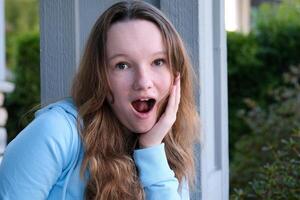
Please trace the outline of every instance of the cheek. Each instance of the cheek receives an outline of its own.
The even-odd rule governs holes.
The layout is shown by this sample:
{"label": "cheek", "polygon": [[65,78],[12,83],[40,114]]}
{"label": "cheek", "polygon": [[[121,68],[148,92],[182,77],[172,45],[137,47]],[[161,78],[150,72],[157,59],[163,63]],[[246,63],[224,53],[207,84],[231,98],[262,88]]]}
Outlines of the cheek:
{"label": "cheek", "polygon": [[169,94],[170,91],[173,83],[172,78],[172,76],[170,72],[169,71],[163,74],[162,75],[160,78],[160,86],[161,94],[162,92],[164,96]]}
{"label": "cheek", "polygon": [[115,86],[111,88],[111,95],[113,95],[113,97],[109,97],[114,101],[110,101],[110,105],[113,109],[116,115],[119,116],[124,110],[128,109],[128,90],[125,85],[117,85],[119,86],[113,85]]}
{"label": "cheek", "polygon": [[126,95],[126,90],[127,92],[129,88],[128,84],[128,81],[126,81],[126,77],[119,76],[119,77],[114,76],[110,76],[109,78],[109,82],[110,90],[115,100],[119,98],[121,98]]}

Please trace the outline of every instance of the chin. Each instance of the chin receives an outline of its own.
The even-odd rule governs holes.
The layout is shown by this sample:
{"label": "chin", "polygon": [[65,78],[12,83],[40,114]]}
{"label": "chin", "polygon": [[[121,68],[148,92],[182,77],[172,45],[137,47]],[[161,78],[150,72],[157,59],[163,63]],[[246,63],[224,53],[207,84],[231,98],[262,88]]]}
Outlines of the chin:
{"label": "chin", "polygon": [[143,126],[133,127],[131,131],[137,134],[142,134],[146,133],[151,130],[151,129],[154,125],[154,124],[150,126]]}

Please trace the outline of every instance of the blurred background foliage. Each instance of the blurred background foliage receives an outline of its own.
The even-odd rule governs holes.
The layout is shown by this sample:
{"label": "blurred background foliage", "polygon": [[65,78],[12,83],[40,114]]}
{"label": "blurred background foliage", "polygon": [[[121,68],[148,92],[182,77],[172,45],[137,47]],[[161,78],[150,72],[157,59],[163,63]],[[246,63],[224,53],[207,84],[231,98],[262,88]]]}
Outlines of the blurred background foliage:
{"label": "blurred background foliage", "polygon": [[39,0],[5,0],[6,39],[6,60],[7,66],[11,73],[10,81],[15,84],[15,89],[11,94],[6,94],[5,105],[8,111],[9,116],[7,124],[8,142],[12,140],[20,130],[22,130],[33,118],[33,112],[30,111],[40,102],[40,91],[39,54],[40,50],[39,45]]}
{"label": "blurred background foliage", "polygon": [[243,135],[236,141],[231,166],[231,186],[237,196],[243,199],[299,199],[300,195],[300,107],[300,65],[291,67],[289,71],[283,74],[282,81],[283,83],[275,89],[270,95],[273,102],[263,108],[250,99],[245,100],[249,110],[244,110],[239,113],[239,117],[243,119],[251,131]]}
{"label": "blurred background foliage", "polygon": [[5,0],[5,4],[6,36],[6,50],[7,54],[6,59],[7,65],[10,69],[16,66],[16,61],[15,57],[16,52],[17,40],[16,38],[20,35],[33,32],[38,33],[39,31],[39,0]]}
{"label": "blurred background foliage", "polygon": [[16,63],[12,71],[14,75],[13,81],[15,85],[15,90],[11,93],[7,94],[5,103],[5,107],[8,109],[9,119],[6,126],[8,131],[8,141],[11,141],[16,135],[19,132],[33,119],[34,111],[35,107],[39,105],[40,99],[40,69],[39,65],[40,61],[39,48],[39,37],[38,33],[34,32],[28,32],[20,35],[14,39],[16,40],[15,54]]}
{"label": "blurred background foliage", "polygon": [[[250,33],[246,35],[239,33],[227,32],[228,59],[229,109],[230,153],[230,177],[231,199],[299,199],[300,187],[299,167],[300,157],[299,125],[300,117],[300,91],[299,87],[300,69],[299,65],[300,61],[300,0],[284,0],[279,4],[264,4],[252,12],[252,28]],[[11,81],[17,85],[15,91],[7,96],[5,104],[8,108],[9,116],[7,127],[10,141],[32,119],[33,115],[32,109],[40,103],[39,56],[39,0],[5,0],[6,21],[6,36],[7,64],[13,75]]]}
{"label": "blurred background foliage", "polygon": [[299,168],[300,158],[300,138],[299,133],[300,127],[300,98],[299,93],[300,73],[300,0],[284,0],[279,4],[263,4],[253,13],[251,33],[246,34],[227,32],[229,87],[229,119],[230,141],[230,177],[231,199],[300,199],[300,172]]}

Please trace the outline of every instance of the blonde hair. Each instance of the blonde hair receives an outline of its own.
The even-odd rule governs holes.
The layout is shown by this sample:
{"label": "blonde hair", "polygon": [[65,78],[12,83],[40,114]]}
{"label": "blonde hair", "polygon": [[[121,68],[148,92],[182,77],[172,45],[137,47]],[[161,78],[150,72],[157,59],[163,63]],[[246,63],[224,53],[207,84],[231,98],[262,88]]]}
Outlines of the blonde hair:
{"label": "blonde hair", "polygon": [[86,199],[136,199],[140,200],[145,198],[143,189],[138,178],[138,173],[134,162],[132,156],[137,140],[137,136],[124,127],[115,116],[106,99],[108,95],[112,95],[108,84],[107,75],[106,46],[107,32],[113,23],[130,20],[139,19],[147,20],[155,24],[160,29],[165,44],[172,73],[174,77],[178,71],[181,76],[181,100],[179,106],[176,120],[170,131],[163,140],[169,165],[180,182],[184,179],[188,179],[191,186],[195,177],[193,146],[197,139],[199,122],[193,95],[192,67],[188,56],[180,36],[172,25],[162,13],[157,9],[149,4],[142,1],[123,1],[115,4],[105,11],[96,22],[90,34],[80,65],[79,69],[72,86],[72,96],[77,107],[83,124],[79,129],[83,142],[85,153],[81,168],[82,176],[86,170],[89,170],[90,174],[85,193]]}

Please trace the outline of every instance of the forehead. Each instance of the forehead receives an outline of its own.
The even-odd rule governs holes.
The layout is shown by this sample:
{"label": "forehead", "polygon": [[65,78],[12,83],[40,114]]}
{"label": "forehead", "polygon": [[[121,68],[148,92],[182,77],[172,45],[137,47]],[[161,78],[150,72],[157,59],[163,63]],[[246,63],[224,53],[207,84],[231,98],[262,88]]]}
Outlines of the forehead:
{"label": "forehead", "polygon": [[160,29],[157,26],[157,25],[150,21],[137,19],[138,20],[130,20],[121,22],[117,22],[112,25],[109,29],[107,33],[107,50],[108,56],[112,54],[121,53],[135,54],[144,53],[154,53],[158,51],[165,51],[165,47]]}

